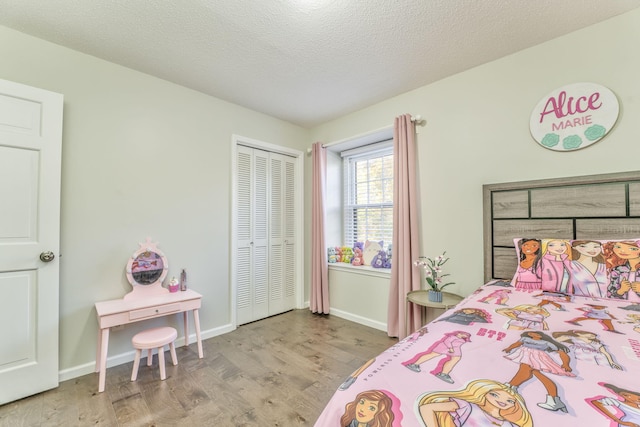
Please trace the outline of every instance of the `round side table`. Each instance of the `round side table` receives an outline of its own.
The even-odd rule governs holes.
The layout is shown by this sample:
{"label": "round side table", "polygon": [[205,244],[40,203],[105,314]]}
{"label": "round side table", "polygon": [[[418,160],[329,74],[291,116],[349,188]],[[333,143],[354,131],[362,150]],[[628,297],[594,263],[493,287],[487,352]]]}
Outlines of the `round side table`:
{"label": "round side table", "polygon": [[426,308],[449,309],[455,307],[464,298],[458,295],[446,292],[442,292],[443,296],[442,302],[433,302],[428,299],[428,290],[417,290],[408,292],[406,296],[406,305],[405,328],[406,334],[410,335],[409,326],[409,315],[410,303],[418,305],[422,307],[421,316],[421,324],[425,324],[426,312]]}

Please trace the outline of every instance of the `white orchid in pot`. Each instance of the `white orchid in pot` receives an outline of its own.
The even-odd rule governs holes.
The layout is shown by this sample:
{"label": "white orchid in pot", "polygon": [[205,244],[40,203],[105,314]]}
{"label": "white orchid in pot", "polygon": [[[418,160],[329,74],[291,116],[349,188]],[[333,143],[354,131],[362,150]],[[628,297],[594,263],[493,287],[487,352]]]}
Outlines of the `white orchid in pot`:
{"label": "white orchid in pot", "polygon": [[446,250],[443,254],[434,258],[424,257],[420,257],[418,260],[414,261],[414,266],[424,269],[425,275],[425,279],[430,288],[429,291],[429,298],[431,301],[440,302],[442,301],[442,290],[446,287],[456,283],[454,282],[450,282],[444,283],[444,278],[449,276],[449,274],[444,274],[442,267],[449,259],[446,255]]}

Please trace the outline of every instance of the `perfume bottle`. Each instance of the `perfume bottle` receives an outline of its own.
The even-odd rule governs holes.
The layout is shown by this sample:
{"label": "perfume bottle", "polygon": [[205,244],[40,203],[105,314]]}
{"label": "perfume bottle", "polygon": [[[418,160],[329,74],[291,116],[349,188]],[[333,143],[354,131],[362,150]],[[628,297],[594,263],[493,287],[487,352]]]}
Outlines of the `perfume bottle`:
{"label": "perfume bottle", "polygon": [[180,276],[180,290],[182,291],[186,291],[187,289],[187,275],[185,269],[182,269]]}

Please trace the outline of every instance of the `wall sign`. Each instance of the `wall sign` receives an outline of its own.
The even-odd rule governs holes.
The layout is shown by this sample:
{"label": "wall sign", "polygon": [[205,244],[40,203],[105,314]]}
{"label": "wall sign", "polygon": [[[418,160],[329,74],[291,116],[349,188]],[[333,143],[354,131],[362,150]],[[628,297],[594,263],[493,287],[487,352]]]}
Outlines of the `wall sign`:
{"label": "wall sign", "polygon": [[563,86],[555,90],[540,100],[532,112],[530,120],[530,130],[533,137],[539,144],[546,148],[557,151],[571,151],[587,147],[603,138],[613,127],[618,117],[619,111],[619,103],[614,93],[606,87],[594,83],[582,82]]}

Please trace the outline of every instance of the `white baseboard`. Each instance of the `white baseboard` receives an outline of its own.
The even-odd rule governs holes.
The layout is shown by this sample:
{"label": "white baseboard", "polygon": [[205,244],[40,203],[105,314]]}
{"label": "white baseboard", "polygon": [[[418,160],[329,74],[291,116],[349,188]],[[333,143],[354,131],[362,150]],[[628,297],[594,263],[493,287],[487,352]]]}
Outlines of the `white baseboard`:
{"label": "white baseboard", "polygon": [[[378,321],[363,317],[358,315],[338,309],[330,308],[330,313],[338,317],[348,320],[383,331],[383,332],[387,332],[387,324]],[[305,308],[311,307],[309,301],[305,301]]]}
{"label": "white baseboard", "polygon": [[387,330],[387,324],[371,319],[367,318],[344,311],[332,308],[330,308],[330,314],[348,320],[379,330],[386,332]]}
{"label": "white baseboard", "polygon": [[[95,372],[95,361],[59,371],[59,381],[61,382],[75,378]],[[107,368],[130,362],[134,360],[135,352],[134,350],[111,356],[107,358]],[[201,332],[201,338],[203,340],[224,334],[235,330],[231,324],[228,324],[223,326],[209,330]],[[176,346],[178,347],[184,345],[184,337],[181,337],[176,340]],[[194,333],[189,336],[189,342],[193,344],[197,341]]]}

